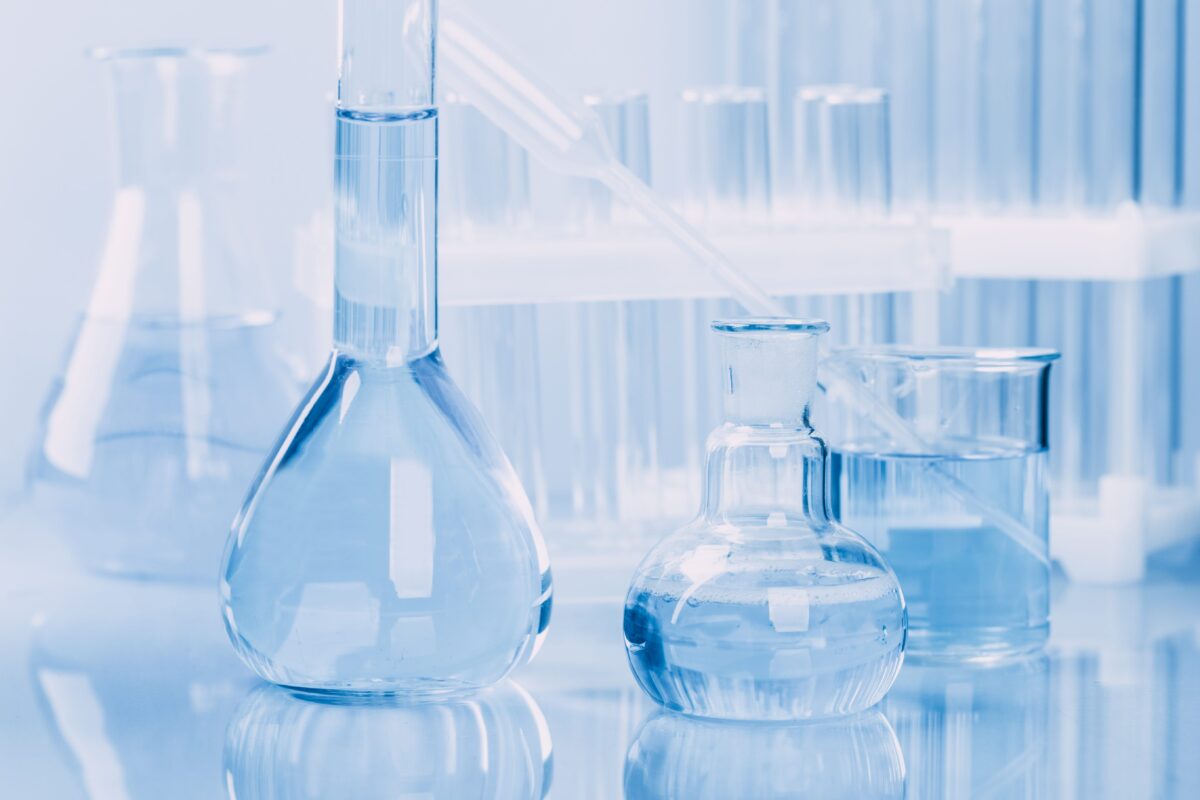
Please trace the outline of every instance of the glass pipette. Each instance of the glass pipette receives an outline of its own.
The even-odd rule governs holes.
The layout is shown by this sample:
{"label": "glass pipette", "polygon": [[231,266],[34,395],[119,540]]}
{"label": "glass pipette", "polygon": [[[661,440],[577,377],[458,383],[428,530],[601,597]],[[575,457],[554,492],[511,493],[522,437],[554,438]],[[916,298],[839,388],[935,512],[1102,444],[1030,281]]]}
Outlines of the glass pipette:
{"label": "glass pipette", "polygon": [[[634,174],[622,165],[611,147],[600,119],[583,101],[564,97],[529,77],[482,32],[484,28],[456,3],[443,3],[438,44],[440,79],[533,155],[560,174],[597,179],[611,189],[615,195],[641,213],[717,279],[752,316],[788,316],[788,312]],[[921,436],[898,416],[880,411],[883,405],[853,379],[824,369],[821,391],[836,390],[898,442],[910,444],[932,453]],[[936,465],[928,467],[945,490],[984,517],[1044,564],[1049,562],[1031,533],[1016,519],[984,502],[966,485]]]}
{"label": "glass pipette", "polygon": [[768,316],[787,316],[787,311],[753,282],[640,179],[619,161],[609,142],[599,117],[584,103],[569,100],[534,82],[480,34],[478,26],[455,5],[444,9],[439,36],[440,78],[527,150],[561,174],[597,179],[671,238],[682,249],[707,268],[750,314]]}

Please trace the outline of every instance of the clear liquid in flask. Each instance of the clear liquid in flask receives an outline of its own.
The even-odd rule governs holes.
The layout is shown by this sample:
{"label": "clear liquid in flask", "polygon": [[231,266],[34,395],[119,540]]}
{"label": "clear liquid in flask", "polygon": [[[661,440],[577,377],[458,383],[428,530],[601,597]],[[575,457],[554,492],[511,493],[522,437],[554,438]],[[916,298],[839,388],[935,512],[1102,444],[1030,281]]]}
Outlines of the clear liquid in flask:
{"label": "clear liquid in flask", "polygon": [[326,368],[302,402],[255,484],[232,530],[222,571],[221,593],[226,626],[239,655],[262,676],[307,697],[348,702],[464,694],[494,684],[534,653],[547,627],[552,581],[540,532],[515,472],[476,412],[447,374],[437,342],[436,253],[438,116],[433,99],[433,1],[342,0],[342,60],[336,118],[334,348]]}
{"label": "clear liquid in flask", "polygon": [[829,328],[824,322],[768,318],[714,322],[713,328],[722,337],[725,421],[708,439],[704,499],[697,519],[657,544],[637,568],[626,598],[624,633],[630,666],[642,689],[665,707],[695,716],[745,720],[796,720],[851,714],[872,706],[884,696],[900,669],[906,638],[907,617],[899,582],[880,554],[867,541],[830,519],[825,487],[826,449],[809,424],[808,407],[815,385],[816,337]]}

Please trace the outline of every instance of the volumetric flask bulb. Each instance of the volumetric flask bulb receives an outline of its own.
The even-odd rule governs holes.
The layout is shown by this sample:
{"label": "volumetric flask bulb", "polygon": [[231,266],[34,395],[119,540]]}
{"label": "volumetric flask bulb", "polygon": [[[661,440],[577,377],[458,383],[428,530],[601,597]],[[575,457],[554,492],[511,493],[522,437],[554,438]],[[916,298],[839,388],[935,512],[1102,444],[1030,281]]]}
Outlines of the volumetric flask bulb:
{"label": "volumetric flask bulb", "polygon": [[631,668],[644,691],[667,708],[696,716],[750,720],[792,720],[846,714],[868,708],[883,697],[899,672],[906,635],[906,611],[898,580],[878,552],[861,537],[831,521],[826,494],[826,446],[809,424],[809,407],[815,385],[817,336],[828,330],[826,322],[764,318],[714,322],[712,327],[721,338],[725,422],[709,436],[702,508],[694,521],[657,544],[638,567],[626,598],[624,632]]}
{"label": "volumetric flask bulb", "polygon": [[64,368],[51,392],[28,470],[33,500],[91,569],[150,578],[212,580],[229,522],[300,390],[278,348],[278,311],[267,294],[263,263],[250,251],[236,159],[243,68],[254,51],[152,49],[93,53],[107,67],[114,91],[119,170],[108,232],[95,280]]}
{"label": "volumetric flask bulb", "polygon": [[551,593],[548,560],[531,508],[514,471],[476,412],[448,376],[437,345],[436,242],[437,109],[433,106],[433,4],[431,0],[344,0],[342,5],[343,57],[336,122],[334,348],[327,366],[299,407],[256,482],[234,526],[222,570],[221,593],[226,625],[237,651],[261,676],[301,694],[345,700],[463,693],[494,683],[531,655],[548,623]]}

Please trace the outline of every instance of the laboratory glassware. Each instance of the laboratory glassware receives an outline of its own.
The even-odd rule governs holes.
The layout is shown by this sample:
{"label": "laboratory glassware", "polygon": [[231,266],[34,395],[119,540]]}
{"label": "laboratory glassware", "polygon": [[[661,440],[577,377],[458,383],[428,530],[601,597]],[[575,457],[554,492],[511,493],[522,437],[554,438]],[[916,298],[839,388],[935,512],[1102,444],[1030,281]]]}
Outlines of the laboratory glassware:
{"label": "laboratory glassware", "polygon": [[[876,402],[873,414],[831,401],[823,410],[833,446],[831,485],[835,518],[866,536],[886,556],[900,578],[909,608],[909,652],[946,654],[964,658],[985,659],[1041,647],[1049,632],[1048,494],[1046,480],[1048,388],[1049,367],[1058,354],[1045,349],[916,348],[887,346],[838,349],[826,360],[825,369],[857,382]],[[903,442],[883,427],[892,416],[918,436]]]}
{"label": "laboratory glassware", "polygon": [[762,87],[734,87],[689,88],[683,94],[686,136],[683,151],[688,179],[684,204],[690,217],[707,225],[764,221],[771,209],[771,179],[768,112],[766,94]]}
{"label": "laboratory glassware", "polygon": [[758,800],[810,797],[826,800],[881,800],[905,797],[905,761],[894,730],[881,712],[873,709],[849,716],[791,724],[767,723],[738,723],[693,718],[660,710],[642,725],[627,754],[624,775],[625,797],[637,800],[684,798],[691,800],[726,800],[730,798],[754,798]]}
{"label": "laboratory glassware", "polygon": [[[1050,375],[1048,482],[1053,502],[1050,524],[1051,555],[1073,581],[1137,582],[1144,575],[1147,556],[1200,534],[1197,457],[1199,437],[1187,409],[1194,407],[1200,362],[1195,356],[1197,322],[1196,275],[1166,275],[1132,280],[1116,280],[960,278],[941,304],[942,341],[948,344],[1049,347],[1064,354]],[[1139,225],[1135,216],[1121,224]]]}
{"label": "laboratory glassware", "polygon": [[539,800],[549,793],[553,768],[552,743],[545,717],[533,698],[518,684],[508,680],[468,697],[439,702],[384,706],[305,703],[275,686],[263,686],[246,697],[234,714],[226,735],[224,761],[230,799],[353,797],[359,800],[405,797],[442,798],[504,798],[508,800]]}
{"label": "laboratory glassware", "polygon": [[[651,163],[649,99],[645,93],[637,91],[588,92],[582,100],[601,120],[605,133],[618,161],[647,185],[651,185]],[[585,232],[593,232],[604,225],[629,223],[632,215],[626,206],[614,203],[611,189],[592,179],[574,178],[569,180],[568,198],[570,223],[572,227]]]}
{"label": "laboratory glassware", "polygon": [[1136,159],[1138,150],[1138,0],[1050,0],[1040,5],[1038,63],[1037,198],[1040,208],[1053,210],[1082,209],[1104,212],[1134,200]]}
{"label": "laboratory glassware", "polygon": [[440,150],[455,154],[441,168],[439,176],[439,224],[444,238],[470,241],[485,233],[492,236],[508,234],[527,235],[531,221],[529,165],[527,153],[469,103],[452,93],[444,93],[439,102]]}
{"label": "laboratory glassware", "polygon": [[551,584],[547,555],[527,498],[511,466],[478,415],[448,376],[438,349],[436,282],[437,109],[433,106],[435,4],[430,0],[343,0],[335,182],[336,261],[333,353],[252,487],[232,530],[222,571],[221,600],[229,636],[247,664],[265,678],[302,694],[342,700],[463,693],[495,683],[534,652],[549,621]]}
{"label": "laboratory glassware", "polygon": [[793,117],[796,133],[797,172],[795,186],[801,209],[805,214],[880,215],[888,212],[891,202],[891,173],[888,93],[882,89],[849,85],[806,86],[797,93]]}
{"label": "laboratory glassware", "polygon": [[442,69],[447,83],[504,131],[551,168],[563,174],[596,179],[608,187],[615,196],[639,212],[716,278],[748,312],[758,314],[781,314],[784,309],[631,170],[620,161],[605,132],[602,120],[585,102],[563,98],[531,79],[491,42],[480,25],[455,2],[440,31],[439,49]]}
{"label": "laboratory glassware", "polygon": [[899,671],[905,643],[906,611],[898,580],[877,551],[861,537],[831,520],[826,493],[826,446],[809,424],[809,407],[816,381],[817,337],[829,328],[825,322],[778,318],[715,321],[712,326],[721,340],[725,423],[709,436],[704,497],[697,519],[657,544],[638,567],[626,598],[624,631],[631,668],[640,685],[654,700],[673,710],[704,717],[763,720],[815,718],[859,712],[884,696]]}
{"label": "laboratory glassware", "polygon": [[156,48],[133,50],[100,49],[92,53],[108,70],[115,103],[118,174],[107,237],[91,292],[61,374],[49,395],[38,439],[28,462],[33,503],[53,521],[88,569],[155,579],[210,580],[220,556],[224,532],[275,433],[298,395],[299,380],[287,370],[278,330],[279,310],[267,290],[267,269],[254,250],[237,156],[246,64],[262,50],[198,50]]}

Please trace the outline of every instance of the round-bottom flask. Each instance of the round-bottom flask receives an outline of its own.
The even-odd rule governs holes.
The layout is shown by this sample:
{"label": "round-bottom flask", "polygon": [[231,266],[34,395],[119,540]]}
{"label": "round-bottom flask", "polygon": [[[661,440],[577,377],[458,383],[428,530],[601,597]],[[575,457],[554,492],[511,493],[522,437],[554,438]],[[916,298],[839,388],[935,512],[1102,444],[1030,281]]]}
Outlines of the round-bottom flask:
{"label": "round-bottom flask", "polygon": [[780,319],[754,319],[713,323],[722,339],[725,423],[709,435],[703,504],[697,519],[656,545],[639,566],[626,599],[624,633],[631,668],[640,685],[654,700],[673,710],[704,717],[770,720],[803,719],[853,713],[876,704],[890,688],[901,666],[908,617],[897,578],[878,552],[861,537],[831,521],[826,494],[826,446],[809,424],[809,407],[815,384],[817,336],[828,329],[827,323]]}

